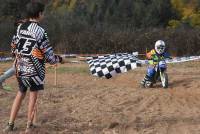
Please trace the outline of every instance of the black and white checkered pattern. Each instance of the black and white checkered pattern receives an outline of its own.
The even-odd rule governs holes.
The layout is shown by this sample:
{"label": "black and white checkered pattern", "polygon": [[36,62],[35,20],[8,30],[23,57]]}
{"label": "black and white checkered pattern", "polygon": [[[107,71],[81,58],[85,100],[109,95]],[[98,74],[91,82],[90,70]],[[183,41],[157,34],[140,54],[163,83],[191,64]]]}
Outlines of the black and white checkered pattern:
{"label": "black and white checkered pattern", "polygon": [[112,77],[118,73],[123,73],[128,71],[129,70],[134,69],[141,65],[138,59],[135,55],[124,53],[117,53],[117,54],[101,56],[93,57],[88,57],[87,59],[88,65],[89,63],[90,70],[92,74],[92,75],[100,77],[104,77],[108,79]]}

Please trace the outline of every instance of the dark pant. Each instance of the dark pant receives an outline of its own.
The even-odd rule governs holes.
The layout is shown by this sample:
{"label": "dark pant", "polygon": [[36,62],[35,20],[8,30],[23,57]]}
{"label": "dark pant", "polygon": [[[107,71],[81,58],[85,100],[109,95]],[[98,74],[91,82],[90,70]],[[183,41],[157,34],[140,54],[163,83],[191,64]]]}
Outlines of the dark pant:
{"label": "dark pant", "polygon": [[19,89],[22,93],[26,92],[29,87],[31,92],[32,91],[44,90],[44,85],[43,84],[39,84],[41,83],[35,79],[33,78],[35,77],[25,77],[27,78],[21,77],[17,77],[19,88]]}

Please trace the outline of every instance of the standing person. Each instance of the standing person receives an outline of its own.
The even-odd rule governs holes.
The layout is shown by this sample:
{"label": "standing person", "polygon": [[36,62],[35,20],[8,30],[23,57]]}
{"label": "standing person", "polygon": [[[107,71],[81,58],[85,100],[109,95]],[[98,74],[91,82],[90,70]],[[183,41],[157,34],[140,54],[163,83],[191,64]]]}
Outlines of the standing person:
{"label": "standing person", "polygon": [[28,106],[28,117],[26,131],[28,134],[33,127],[33,115],[39,90],[43,90],[44,81],[45,75],[45,61],[51,64],[62,63],[65,61],[59,56],[54,54],[51,46],[50,46],[48,37],[46,31],[38,24],[43,18],[44,4],[37,2],[31,2],[27,4],[26,9],[28,21],[18,26],[17,32],[16,47],[16,59],[15,63],[16,73],[17,81],[18,79],[19,90],[13,103],[8,124],[4,130],[4,132],[14,131],[14,122],[21,105],[21,103],[26,94],[27,89],[30,89],[29,101]]}

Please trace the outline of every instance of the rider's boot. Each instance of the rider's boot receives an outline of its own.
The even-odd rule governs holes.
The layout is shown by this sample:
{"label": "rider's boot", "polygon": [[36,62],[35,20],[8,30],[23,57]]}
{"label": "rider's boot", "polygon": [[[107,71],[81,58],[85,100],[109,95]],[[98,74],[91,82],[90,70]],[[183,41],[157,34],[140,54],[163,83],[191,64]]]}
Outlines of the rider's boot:
{"label": "rider's boot", "polygon": [[146,86],[150,87],[151,83],[152,85],[151,78],[147,75],[146,75],[143,80],[142,80],[140,84],[141,84],[142,87],[146,87]]}

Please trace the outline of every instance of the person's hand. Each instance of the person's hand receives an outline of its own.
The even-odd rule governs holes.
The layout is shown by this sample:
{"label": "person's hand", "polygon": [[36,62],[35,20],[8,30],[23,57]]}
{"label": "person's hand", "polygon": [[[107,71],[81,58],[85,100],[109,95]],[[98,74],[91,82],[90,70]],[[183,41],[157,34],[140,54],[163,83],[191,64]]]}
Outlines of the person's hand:
{"label": "person's hand", "polygon": [[59,63],[64,64],[65,63],[69,63],[69,61],[65,58],[62,57],[62,61]]}
{"label": "person's hand", "polygon": [[172,57],[168,57],[168,59],[172,60],[173,58]]}

